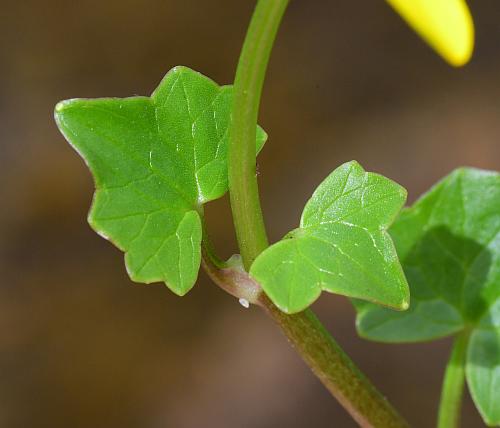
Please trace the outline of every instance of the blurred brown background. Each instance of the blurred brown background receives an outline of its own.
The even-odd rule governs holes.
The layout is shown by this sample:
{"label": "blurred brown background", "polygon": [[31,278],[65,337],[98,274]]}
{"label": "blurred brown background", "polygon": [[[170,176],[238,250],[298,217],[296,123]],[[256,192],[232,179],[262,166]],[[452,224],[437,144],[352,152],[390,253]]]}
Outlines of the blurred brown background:
{"label": "blurred brown background", "polygon": [[[124,0],[36,1],[1,1],[0,24],[0,391],[0,426],[14,428],[171,428],[355,427],[295,354],[276,327],[257,309],[244,310],[235,300],[212,285],[202,272],[196,288],[181,300],[161,285],[143,286],[131,283],[126,274],[121,253],[90,230],[85,219],[92,195],[92,180],[82,161],[58,133],[51,116],[56,101],[67,98],[149,94],[172,65],[189,65],[221,83],[230,83],[254,0]],[[275,240],[297,225],[302,207],[317,184],[340,163],[355,158],[368,169],[385,174],[409,188],[410,201],[455,167],[467,165],[500,170],[500,3],[496,0],[470,1],[477,28],[477,46],[473,62],[463,69],[452,69],[423,44],[382,1],[293,0],[285,18],[269,69],[260,121],[271,137],[259,160],[261,191],[270,237]],[[388,346],[361,341],[354,332],[354,312],[346,299],[324,294],[314,309],[350,355],[416,427],[434,426],[442,374],[450,343],[448,339],[420,345]],[[226,198],[207,207],[210,228],[221,252],[227,257],[236,250]],[[464,408],[463,427],[483,427],[468,396]]]}

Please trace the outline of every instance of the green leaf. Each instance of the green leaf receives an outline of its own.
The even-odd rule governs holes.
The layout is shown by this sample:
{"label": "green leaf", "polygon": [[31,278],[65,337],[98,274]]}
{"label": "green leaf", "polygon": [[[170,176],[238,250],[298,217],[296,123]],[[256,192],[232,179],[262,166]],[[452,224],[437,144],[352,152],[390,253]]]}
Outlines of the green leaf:
{"label": "green leaf", "polygon": [[482,321],[472,334],[468,350],[466,369],[466,374],[472,397],[486,423],[490,426],[495,426],[500,425],[500,297],[486,314]]}
{"label": "green leaf", "polygon": [[[227,134],[231,108],[232,86],[220,86],[198,73],[184,67],[176,67],[167,74],[151,97],[109,98],[91,100],[75,99],[61,102],[56,106],[55,117],[60,130],[87,163],[95,179],[96,192],[88,220],[94,230],[124,251],[127,270],[133,281],[145,283],[164,281],[170,289],[180,296],[186,294],[195,283],[200,265],[202,229],[201,220],[202,204],[220,197],[227,191]],[[260,127],[257,132],[257,151],[261,148],[267,137]]]}
{"label": "green leaf", "polygon": [[322,290],[367,300],[399,309],[407,309],[409,297],[408,287],[391,239],[386,231],[405,202],[406,192],[402,187],[381,175],[365,172],[357,162],[353,161],[341,165],[322,182],[306,205],[301,218],[300,228],[293,231],[285,238],[267,249],[257,258],[251,267],[250,274],[261,286],[274,303],[284,312],[293,313],[303,310],[318,298]]}
{"label": "green leaf", "polygon": [[411,290],[411,306],[405,313],[398,313],[363,302],[354,302],[358,312],[357,328],[360,335],[369,339],[386,342],[408,342],[427,341],[461,332],[465,329],[471,330],[466,367],[467,381],[476,405],[487,423],[500,424],[500,192],[500,173],[463,168],[455,171],[436,185],[410,208],[404,210],[390,230],[404,268]]}

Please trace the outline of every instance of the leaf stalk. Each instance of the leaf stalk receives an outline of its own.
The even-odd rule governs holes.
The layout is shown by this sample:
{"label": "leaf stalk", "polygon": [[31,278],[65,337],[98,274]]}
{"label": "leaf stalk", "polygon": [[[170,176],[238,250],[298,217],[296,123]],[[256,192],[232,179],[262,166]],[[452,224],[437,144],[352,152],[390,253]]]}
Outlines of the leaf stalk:
{"label": "leaf stalk", "polygon": [[437,428],[458,428],[460,424],[460,415],[464,389],[465,381],[465,362],[470,333],[466,330],[457,335],[454,341],[450,357],[446,367],[442,388],[438,418]]}
{"label": "leaf stalk", "polygon": [[[260,204],[256,172],[256,150],[255,146],[256,128],[263,84],[270,55],[279,25],[290,0],[259,0],[252,16],[240,57],[235,78],[228,151],[228,167],[229,189],[233,218],[244,269],[248,271],[256,257],[269,246]],[[310,309],[294,315],[288,315],[282,312],[262,293],[256,284],[258,292],[254,303],[260,305],[279,326],[300,355],[329,391],[362,427],[401,428],[409,426],[405,421],[359,370],[330,335]],[[242,293],[241,286],[245,287],[242,275],[253,281],[244,270],[213,264],[210,257],[204,257],[203,266],[210,276],[219,286],[237,297]]]}
{"label": "leaf stalk", "polygon": [[235,229],[244,266],[247,271],[254,260],[268,245],[268,241],[261,209],[256,174],[256,149],[255,145],[257,121],[263,85],[270,55],[279,26],[289,0],[260,0],[257,4],[245,38],[236,73],[233,92],[232,118],[229,133],[228,162],[228,174],[231,204]]}

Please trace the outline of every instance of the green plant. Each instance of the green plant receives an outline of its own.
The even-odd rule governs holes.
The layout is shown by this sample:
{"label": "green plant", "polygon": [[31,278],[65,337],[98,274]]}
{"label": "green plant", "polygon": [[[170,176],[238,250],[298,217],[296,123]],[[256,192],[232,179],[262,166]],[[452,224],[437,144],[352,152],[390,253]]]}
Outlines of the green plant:
{"label": "green plant", "polygon": [[[94,175],[96,190],[88,221],[96,231],[124,251],[127,270],[134,281],[147,283],[163,281],[175,294],[184,295],[194,286],[201,264],[218,285],[247,304],[259,305],[274,319],[321,381],[361,426],[402,427],[408,424],[355,366],[308,308],[323,290],[351,297],[358,312],[357,327],[363,337],[387,342],[418,341],[456,334],[456,340],[446,373],[438,424],[441,428],[457,426],[465,376],[483,419],[490,425],[500,424],[500,258],[498,254],[500,219],[500,174],[468,169],[457,170],[431,190],[411,208],[400,211],[407,197],[404,188],[380,175],[367,172],[355,161],[339,166],[320,184],[304,209],[299,227],[269,247],[260,207],[254,161],[268,135],[256,124],[267,63],[288,0],[259,0],[241,54],[234,86],[222,86],[183,66],[171,70],[150,97],[65,100],[56,106],[55,117],[60,130],[85,160]],[[418,1],[412,8],[403,1],[391,0],[391,4],[454,66],[468,61],[472,48],[472,22],[463,0]],[[233,217],[241,254],[225,262],[218,258],[209,239],[204,220],[203,204],[221,197],[229,189]],[[452,31],[434,31],[423,17],[438,17],[448,11],[452,11]]]}
{"label": "green plant", "polygon": [[455,341],[446,372],[443,388],[439,419],[440,426],[455,426],[458,415],[465,374],[474,400],[486,423],[497,426],[500,421],[500,234],[500,174],[472,169],[459,169],[441,181],[411,207],[404,209],[390,230],[412,289],[412,303],[409,310],[401,313],[392,312],[361,302],[356,302],[358,312],[357,327],[361,336],[374,340],[389,342],[409,342],[426,341],[455,334]]}

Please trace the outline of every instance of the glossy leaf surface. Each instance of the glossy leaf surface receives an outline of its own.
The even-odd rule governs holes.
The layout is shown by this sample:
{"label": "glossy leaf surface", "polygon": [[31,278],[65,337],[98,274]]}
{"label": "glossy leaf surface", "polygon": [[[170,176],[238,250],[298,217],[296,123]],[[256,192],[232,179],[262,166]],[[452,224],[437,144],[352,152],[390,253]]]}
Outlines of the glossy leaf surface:
{"label": "glossy leaf surface", "polygon": [[[185,67],[176,67],[167,74],[151,97],[87,99],[74,99],[58,103],[54,116],[61,131],[87,163],[94,177],[96,190],[88,221],[94,229],[126,253],[125,260],[130,277],[135,281],[145,283],[164,281],[173,292],[183,296],[195,283],[199,269],[202,231],[200,214],[202,203],[221,197],[227,190],[227,133],[230,116],[232,87],[228,86],[221,87],[209,79]],[[257,149],[261,148],[267,136],[259,127],[257,134]]]}
{"label": "glossy leaf surface", "polygon": [[254,262],[250,271],[251,276],[259,282],[272,301],[284,312],[293,313],[303,310],[318,298],[322,290],[367,300],[400,309],[407,308],[409,298],[408,287],[391,239],[386,231],[404,203],[407,193],[402,187],[381,175],[365,172],[359,164],[353,161],[340,166],[319,186],[305,206],[299,227],[282,240],[265,250]]}
{"label": "glossy leaf surface", "polygon": [[500,424],[500,184],[500,174],[476,169],[459,169],[441,181],[411,207],[404,210],[390,230],[404,268],[411,289],[411,306],[405,313],[398,313],[361,302],[355,302],[358,311],[357,326],[360,336],[374,340],[388,342],[407,342],[426,341],[454,334],[466,329],[472,329],[466,366],[468,384],[475,402],[487,422]]}

